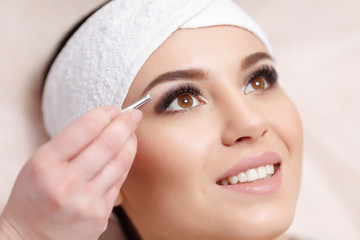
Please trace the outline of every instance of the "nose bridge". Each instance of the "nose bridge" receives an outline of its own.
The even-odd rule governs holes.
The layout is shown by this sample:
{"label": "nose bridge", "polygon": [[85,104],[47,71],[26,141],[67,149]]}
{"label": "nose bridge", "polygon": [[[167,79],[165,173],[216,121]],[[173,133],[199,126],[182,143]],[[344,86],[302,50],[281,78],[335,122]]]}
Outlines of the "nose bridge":
{"label": "nose bridge", "polygon": [[225,96],[221,109],[224,121],[224,128],[222,140],[225,145],[231,145],[238,141],[252,141],[256,140],[267,132],[268,126],[266,119],[261,110],[255,103],[256,99],[247,96],[241,93],[239,89],[231,89]]}

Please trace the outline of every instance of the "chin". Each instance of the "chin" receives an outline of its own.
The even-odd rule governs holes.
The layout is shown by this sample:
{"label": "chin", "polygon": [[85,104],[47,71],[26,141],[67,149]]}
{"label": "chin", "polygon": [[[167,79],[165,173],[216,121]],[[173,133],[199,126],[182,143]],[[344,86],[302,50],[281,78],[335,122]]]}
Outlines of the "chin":
{"label": "chin", "polygon": [[213,239],[230,239],[237,240],[241,239],[252,240],[273,240],[284,234],[291,225],[293,221],[295,213],[295,204],[288,199],[283,201],[275,202],[270,203],[265,206],[260,203],[251,206],[247,209],[240,209],[236,212],[227,212],[231,215],[231,219],[224,215],[222,220],[218,218],[219,222],[225,223],[217,229],[220,231],[215,235],[223,237]]}

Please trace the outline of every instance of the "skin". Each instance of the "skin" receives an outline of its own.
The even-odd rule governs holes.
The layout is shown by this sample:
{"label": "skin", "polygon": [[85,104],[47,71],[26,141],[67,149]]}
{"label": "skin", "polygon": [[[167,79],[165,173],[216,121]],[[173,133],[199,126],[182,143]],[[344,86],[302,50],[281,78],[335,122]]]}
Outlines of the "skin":
{"label": "skin", "polygon": [[[164,72],[190,68],[203,69],[205,79],[193,81],[202,91],[198,106],[181,112],[159,114],[155,109],[161,96],[180,81],[161,83],[150,90],[154,99],[142,108],[145,118],[139,123],[143,115],[139,110],[122,113],[115,107],[105,107],[94,110],[81,117],[36,151],[20,172],[8,201],[0,217],[0,239],[97,239],[106,228],[109,216],[114,202],[121,203],[144,239],[280,239],[292,221],[299,185],[301,169],[302,135],[301,124],[295,108],[278,84],[268,90],[245,93],[245,78],[261,64],[273,64],[269,59],[264,59],[245,70],[239,67],[244,58],[254,53],[267,52],[261,42],[247,31],[233,27],[213,27],[193,30],[179,30],[168,39],[147,61],[134,81],[124,105],[128,105],[142,96],[145,88],[151,80]],[[218,177],[245,157],[255,155],[270,150],[276,152],[283,158],[282,166],[283,182],[280,189],[272,194],[258,196],[230,191],[216,184]],[[128,175],[136,152],[136,160]]]}
{"label": "skin", "polygon": [[106,229],[110,213],[135,156],[137,143],[135,130],[143,114],[138,110],[121,113],[117,107],[102,107],[89,112],[72,123],[58,135],[38,149],[24,166],[18,176],[6,206],[0,217],[0,239],[8,240],[15,239],[23,240],[34,239],[62,239],[87,240],[98,239],[101,233]]}
{"label": "skin", "polygon": [[[206,28],[178,30],[152,54],[141,69],[132,85],[124,104],[125,106],[144,96],[143,91],[154,78],[166,72],[183,69],[198,68],[207,73],[205,79],[168,81],[159,84],[150,89],[154,99],[141,108],[144,117],[136,131],[138,142],[138,148],[134,163],[121,190],[124,200],[122,205],[143,239],[280,239],[293,220],[301,174],[302,144],[302,125],[296,109],[279,84],[266,91],[256,91],[244,94],[245,78],[263,64],[274,65],[271,59],[263,59],[245,70],[240,68],[241,63],[244,58],[254,53],[268,51],[259,39],[247,31],[234,26],[218,26]],[[274,151],[282,157],[282,185],[274,194],[254,195],[230,191],[216,184],[219,176],[246,157],[260,154],[266,151]],[[185,111],[175,113],[167,112],[160,114],[155,109],[162,95],[170,89],[182,82],[191,82],[202,90],[201,104]]]}

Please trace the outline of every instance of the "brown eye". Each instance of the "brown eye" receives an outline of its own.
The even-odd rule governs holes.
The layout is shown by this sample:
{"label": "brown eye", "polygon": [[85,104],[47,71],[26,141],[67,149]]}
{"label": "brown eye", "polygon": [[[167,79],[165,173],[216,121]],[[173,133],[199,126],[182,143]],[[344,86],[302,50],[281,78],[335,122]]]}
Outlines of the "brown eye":
{"label": "brown eye", "polygon": [[187,108],[192,107],[193,103],[193,99],[189,94],[185,94],[183,95],[178,97],[178,101],[177,101],[179,106],[183,108]]}
{"label": "brown eye", "polygon": [[185,93],[176,98],[169,106],[167,110],[174,111],[176,111],[188,109],[198,106],[200,103],[197,97],[196,97],[191,94]]}
{"label": "brown eye", "polygon": [[259,77],[257,78],[251,82],[251,87],[252,85],[253,89],[258,90],[260,90],[264,89],[266,82],[263,78],[264,77]]}
{"label": "brown eye", "polygon": [[268,82],[264,77],[260,76],[252,80],[246,85],[245,89],[245,93],[248,93],[256,91],[261,91],[265,90],[269,87],[269,83]]}

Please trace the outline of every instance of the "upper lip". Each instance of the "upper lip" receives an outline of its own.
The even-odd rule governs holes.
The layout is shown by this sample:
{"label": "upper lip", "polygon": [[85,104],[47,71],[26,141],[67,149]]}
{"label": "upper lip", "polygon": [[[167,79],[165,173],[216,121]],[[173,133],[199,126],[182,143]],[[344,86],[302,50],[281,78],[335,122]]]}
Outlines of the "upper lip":
{"label": "upper lip", "polygon": [[263,166],[271,164],[280,164],[282,161],[280,155],[275,152],[271,151],[267,151],[260,154],[249,156],[243,159],[232,167],[227,171],[219,177],[217,181],[239,174],[240,172],[244,172],[248,170],[248,169],[257,168],[261,166]]}

